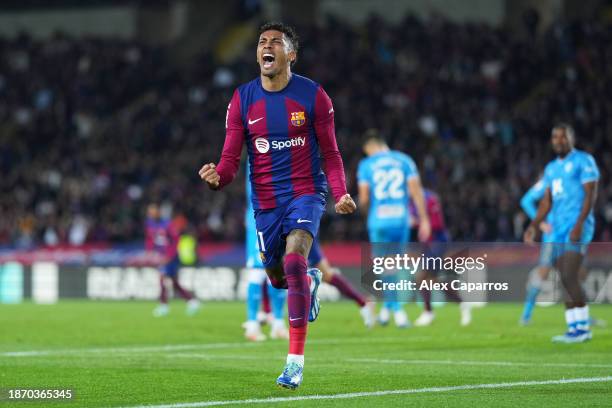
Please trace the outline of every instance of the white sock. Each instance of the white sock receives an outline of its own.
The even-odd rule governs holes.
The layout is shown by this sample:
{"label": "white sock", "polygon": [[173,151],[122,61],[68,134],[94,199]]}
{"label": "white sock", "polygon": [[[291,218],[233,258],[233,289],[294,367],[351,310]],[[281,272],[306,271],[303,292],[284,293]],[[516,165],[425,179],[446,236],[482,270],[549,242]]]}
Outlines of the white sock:
{"label": "white sock", "polygon": [[287,357],[287,364],[292,363],[296,363],[302,366],[304,365],[304,355],[290,354],[288,354]]}
{"label": "white sock", "polygon": [[576,322],[577,329],[584,330],[589,330],[589,310],[588,305],[583,306],[585,307],[578,307],[573,309],[574,311]]}
{"label": "white sock", "polygon": [[573,331],[576,329],[576,325],[575,308],[571,308],[573,309],[566,309],[565,313],[565,317],[566,321],[569,331]]}

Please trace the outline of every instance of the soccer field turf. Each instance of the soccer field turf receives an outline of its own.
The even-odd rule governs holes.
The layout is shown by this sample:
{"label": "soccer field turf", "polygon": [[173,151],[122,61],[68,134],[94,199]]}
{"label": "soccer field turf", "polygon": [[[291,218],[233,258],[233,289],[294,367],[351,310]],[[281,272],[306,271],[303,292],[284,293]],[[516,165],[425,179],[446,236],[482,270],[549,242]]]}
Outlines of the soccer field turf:
{"label": "soccer field turf", "polygon": [[[437,319],[431,327],[399,330],[392,326],[365,330],[355,305],[345,302],[323,304],[319,320],[310,326],[303,384],[296,392],[278,388],[274,382],[283,367],[287,347],[285,341],[245,342],[240,324],[244,321],[244,305],[240,303],[207,303],[195,317],[186,317],[183,303],[172,302],[172,313],[164,318],[152,318],[153,303],[65,301],[55,305],[0,305],[0,388],[39,388],[72,388],[75,394],[74,401],[0,402],[0,406],[33,407],[130,407],[150,405],[188,407],[231,404],[250,399],[249,405],[281,407],[376,406],[555,406],[610,406],[612,402],[612,328],[594,328],[594,340],[586,344],[568,345],[551,344],[550,337],[564,330],[562,306],[536,309],[532,326],[518,327],[520,306],[511,304],[491,305],[474,310],[474,323],[468,328],[459,327],[459,310],[454,304],[437,310]],[[591,306],[593,316],[612,322],[612,306]],[[420,310],[415,305],[408,305],[409,316],[414,319]]]}

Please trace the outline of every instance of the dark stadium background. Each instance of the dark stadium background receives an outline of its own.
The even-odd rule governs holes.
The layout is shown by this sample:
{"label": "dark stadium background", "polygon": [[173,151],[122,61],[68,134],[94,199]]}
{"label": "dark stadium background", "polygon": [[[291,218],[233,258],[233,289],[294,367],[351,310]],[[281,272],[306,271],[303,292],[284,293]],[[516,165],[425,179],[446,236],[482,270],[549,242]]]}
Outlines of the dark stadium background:
{"label": "dark stadium background", "polygon": [[[225,405],[348,407],[611,406],[612,391],[612,0],[0,0],[0,407],[61,406],[64,400],[9,401],[10,390],[72,390],[72,407],[173,407]],[[320,227],[321,246],[336,275],[322,283],[314,296],[321,300],[321,316],[308,329],[304,383],[290,394],[274,385],[288,347],[277,314],[257,323],[252,316],[265,272],[247,266],[245,251],[245,189],[244,160],[236,180],[220,192],[211,192],[197,173],[204,163],[218,162],[224,141],[227,106],[236,87],[259,76],[256,53],[258,27],[266,21],[282,21],[295,26],[301,45],[293,71],[319,82],[333,100],[338,144],[344,162],[349,192],[357,198],[356,174],[364,133],[376,127],[393,148],[409,154],[417,163],[424,186],[439,193],[452,243],[369,246],[364,214],[337,216],[330,201]],[[562,120],[576,129],[577,147],[594,155],[601,173],[595,210],[596,232],[585,259],[583,287],[589,306],[564,310],[565,280],[555,269],[543,279],[543,262],[569,248],[524,244],[521,239],[528,221],[518,202],[554,156],[550,144],[551,128]],[[163,274],[178,265],[171,251],[147,251],[144,237],[147,206],[154,201],[179,230],[180,271],[174,280]],[[421,266],[419,273],[438,268],[437,284],[459,284],[460,294],[434,287],[430,294],[433,314],[426,313],[427,293],[409,289],[416,268],[400,266],[407,261],[451,261],[449,267]],[[400,300],[389,321],[371,322],[388,300]],[[561,341],[591,340],[582,344],[555,344],[566,324],[591,331],[562,336]],[[468,258],[485,260],[485,269],[467,267]],[[370,266],[395,260],[381,276]],[[273,311],[283,300],[269,288]],[[533,319],[527,320],[523,300],[533,307]],[[388,282],[402,287],[374,290]]]}
{"label": "dark stadium background", "polygon": [[[267,19],[280,19],[296,26],[302,45],[294,71],[322,82],[335,104],[337,139],[344,159],[350,193],[356,194],[355,171],[361,155],[360,137],[367,128],[378,127],[393,147],[408,153],[417,161],[425,186],[439,192],[454,241],[518,241],[526,221],[517,203],[552,156],[548,141],[552,123],[562,120],[575,125],[579,147],[595,155],[602,173],[597,206],[597,240],[610,241],[612,213],[612,121],[612,51],[612,8],[607,1],[521,1],[473,2],[477,9],[457,5],[460,17],[432,2],[386,2],[386,15],[370,1],[234,1],[219,2],[177,1],[4,1],[0,6],[0,17],[4,20],[0,41],[0,245],[7,249],[87,243],[138,244],[142,242],[144,208],[149,201],[160,201],[188,219],[201,243],[243,240],[244,183],[242,177],[220,194],[211,194],[198,178],[197,171],[203,163],[218,160],[224,137],[224,115],[234,87],[258,75],[254,51],[257,25]],[[366,238],[361,216],[339,217],[328,211],[321,228],[322,241],[354,241]],[[111,10],[108,21],[94,21],[98,11]],[[28,14],[42,16],[37,26],[27,25]],[[76,23],[73,14],[95,16]]]}

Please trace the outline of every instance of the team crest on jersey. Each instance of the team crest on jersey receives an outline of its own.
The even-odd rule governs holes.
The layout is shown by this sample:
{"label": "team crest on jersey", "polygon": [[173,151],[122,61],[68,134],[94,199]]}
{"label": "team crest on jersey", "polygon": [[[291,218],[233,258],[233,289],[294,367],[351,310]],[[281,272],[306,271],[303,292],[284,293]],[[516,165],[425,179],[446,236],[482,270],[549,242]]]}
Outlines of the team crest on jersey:
{"label": "team crest on jersey", "polygon": [[260,258],[263,263],[265,263],[266,259],[264,253],[262,252],[260,252]]}
{"label": "team crest on jersey", "polygon": [[292,112],[291,115],[291,122],[295,127],[302,126],[305,122],[305,112],[301,111],[303,112]]}

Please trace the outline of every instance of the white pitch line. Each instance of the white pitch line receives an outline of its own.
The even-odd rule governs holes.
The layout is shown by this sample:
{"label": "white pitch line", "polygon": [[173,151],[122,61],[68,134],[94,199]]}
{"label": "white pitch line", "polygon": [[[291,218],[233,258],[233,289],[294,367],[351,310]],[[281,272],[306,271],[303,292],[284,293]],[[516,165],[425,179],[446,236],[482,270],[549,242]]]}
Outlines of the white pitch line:
{"label": "white pitch line", "polygon": [[612,382],[612,376],[605,377],[595,377],[577,378],[553,380],[510,382],[482,384],[471,384],[455,386],[392,390],[322,395],[314,395],[290,397],[263,398],[257,399],[209,401],[182,403],[155,405],[144,405],[125,407],[126,408],[192,408],[227,405],[258,404],[268,404],[284,402],[288,402],[312,400],[323,400],[346,399],[369,397],[376,397],[390,395],[400,395],[426,393],[437,393],[453,391],[473,390],[480,389],[496,389],[526,386],[571,384],[578,383]]}
{"label": "white pitch line", "polygon": [[184,350],[209,349],[214,349],[252,347],[257,345],[257,343],[239,342],[232,342],[230,343],[186,344],[178,345],[148,346],[127,346],[123,347],[93,348],[69,349],[47,350],[18,351],[6,352],[0,353],[0,357],[21,357],[38,356],[61,355],[95,353],[128,353],[177,351]]}
{"label": "white pitch line", "polygon": [[386,359],[361,358],[357,359],[347,359],[346,362],[365,363],[388,364],[413,364],[417,365],[422,364],[453,365],[472,365],[495,366],[533,366],[556,367],[573,367],[596,368],[612,368],[612,364],[582,363],[557,363],[535,362],[523,362],[501,361],[467,361],[455,360],[404,360],[400,359],[396,360]]}
{"label": "white pitch line", "polygon": [[[0,352],[0,357],[24,357],[76,355],[80,354],[121,353],[140,353],[188,350],[225,349],[251,347],[257,347],[271,345],[277,345],[279,342],[262,342],[256,343],[243,341],[241,342],[233,342],[190,344],[163,345],[145,346],[139,345],[135,346],[82,348],[70,349],[44,350],[24,350]],[[308,340],[308,344],[361,344],[369,342],[374,343],[383,343],[426,341],[430,340],[435,336],[408,336],[404,337],[396,336],[394,337],[374,337],[344,338],[325,338]],[[460,335],[456,337],[475,339],[482,338],[497,338],[500,336],[494,335]]]}
{"label": "white pitch line", "polygon": [[[511,366],[542,367],[562,367],[585,368],[612,368],[612,364],[584,363],[559,363],[533,362],[493,361],[461,360],[415,360],[401,359],[397,360],[385,359],[363,358],[350,358],[342,360],[349,363],[399,364],[416,365],[463,365],[468,366],[472,365],[479,366]],[[166,355],[167,358],[188,358],[210,360],[270,360],[270,356],[229,355],[221,355],[198,353],[175,353]],[[315,357],[308,360],[317,362],[326,361],[328,360]],[[283,358],[280,354],[278,357]]]}
{"label": "white pitch line", "polygon": [[[123,353],[158,352],[188,350],[224,349],[265,346],[266,345],[278,345],[277,341],[268,343],[262,342],[257,343],[244,341],[238,342],[211,343],[195,344],[185,344],[169,345],[145,346],[103,347],[49,350],[31,350],[0,352],[0,357],[32,357],[41,356],[82,354],[91,353],[95,354],[100,353]],[[379,338],[356,338],[352,339],[338,338],[317,339],[309,340],[309,343],[322,344],[360,344],[366,341],[371,340],[375,342],[393,342],[406,341],[405,337],[381,337]]]}
{"label": "white pitch line", "polygon": [[[56,356],[90,354],[125,353],[130,354],[141,353],[174,352],[188,351],[195,352],[199,350],[226,349],[262,346],[266,344],[273,345],[277,343],[229,342],[223,343],[193,344],[187,344],[156,346],[129,346],[121,347],[45,350],[20,351],[4,352],[0,353],[0,357],[23,357]],[[410,364],[465,365],[498,366],[534,366],[559,367],[612,368],[612,364],[582,363],[565,363],[527,362],[496,361],[428,360],[357,358],[359,359],[346,359],[345,362],[360,363],[389,364]],[[223,356],[198,353],[173,353],[169,357],[187,358],[191,357],[205,359],[224,359],[247,360],[268,359],[268,357],[259,358],[255,356]],[[360,338],[352,339],[329,338],[325,339],[313,339],[308,343],[331,344],[362,343],[365,339]],[[405,337],[381,337],[371,339],[380,342],[386,342],[405,341]]]}
{"label": "white pitch line", "polygon": [[[181,353],[179,354],[166,354],[165,357],[170,358],[185,358],[194,359],[215,360],[219,359],[224,360],[266,360],[268,361],[272,358],[269,356],[260,356],[238,355],[215,355],[199,353]],[[277,357],[281,360],[285,358],[285,355],[280,355]]]}

